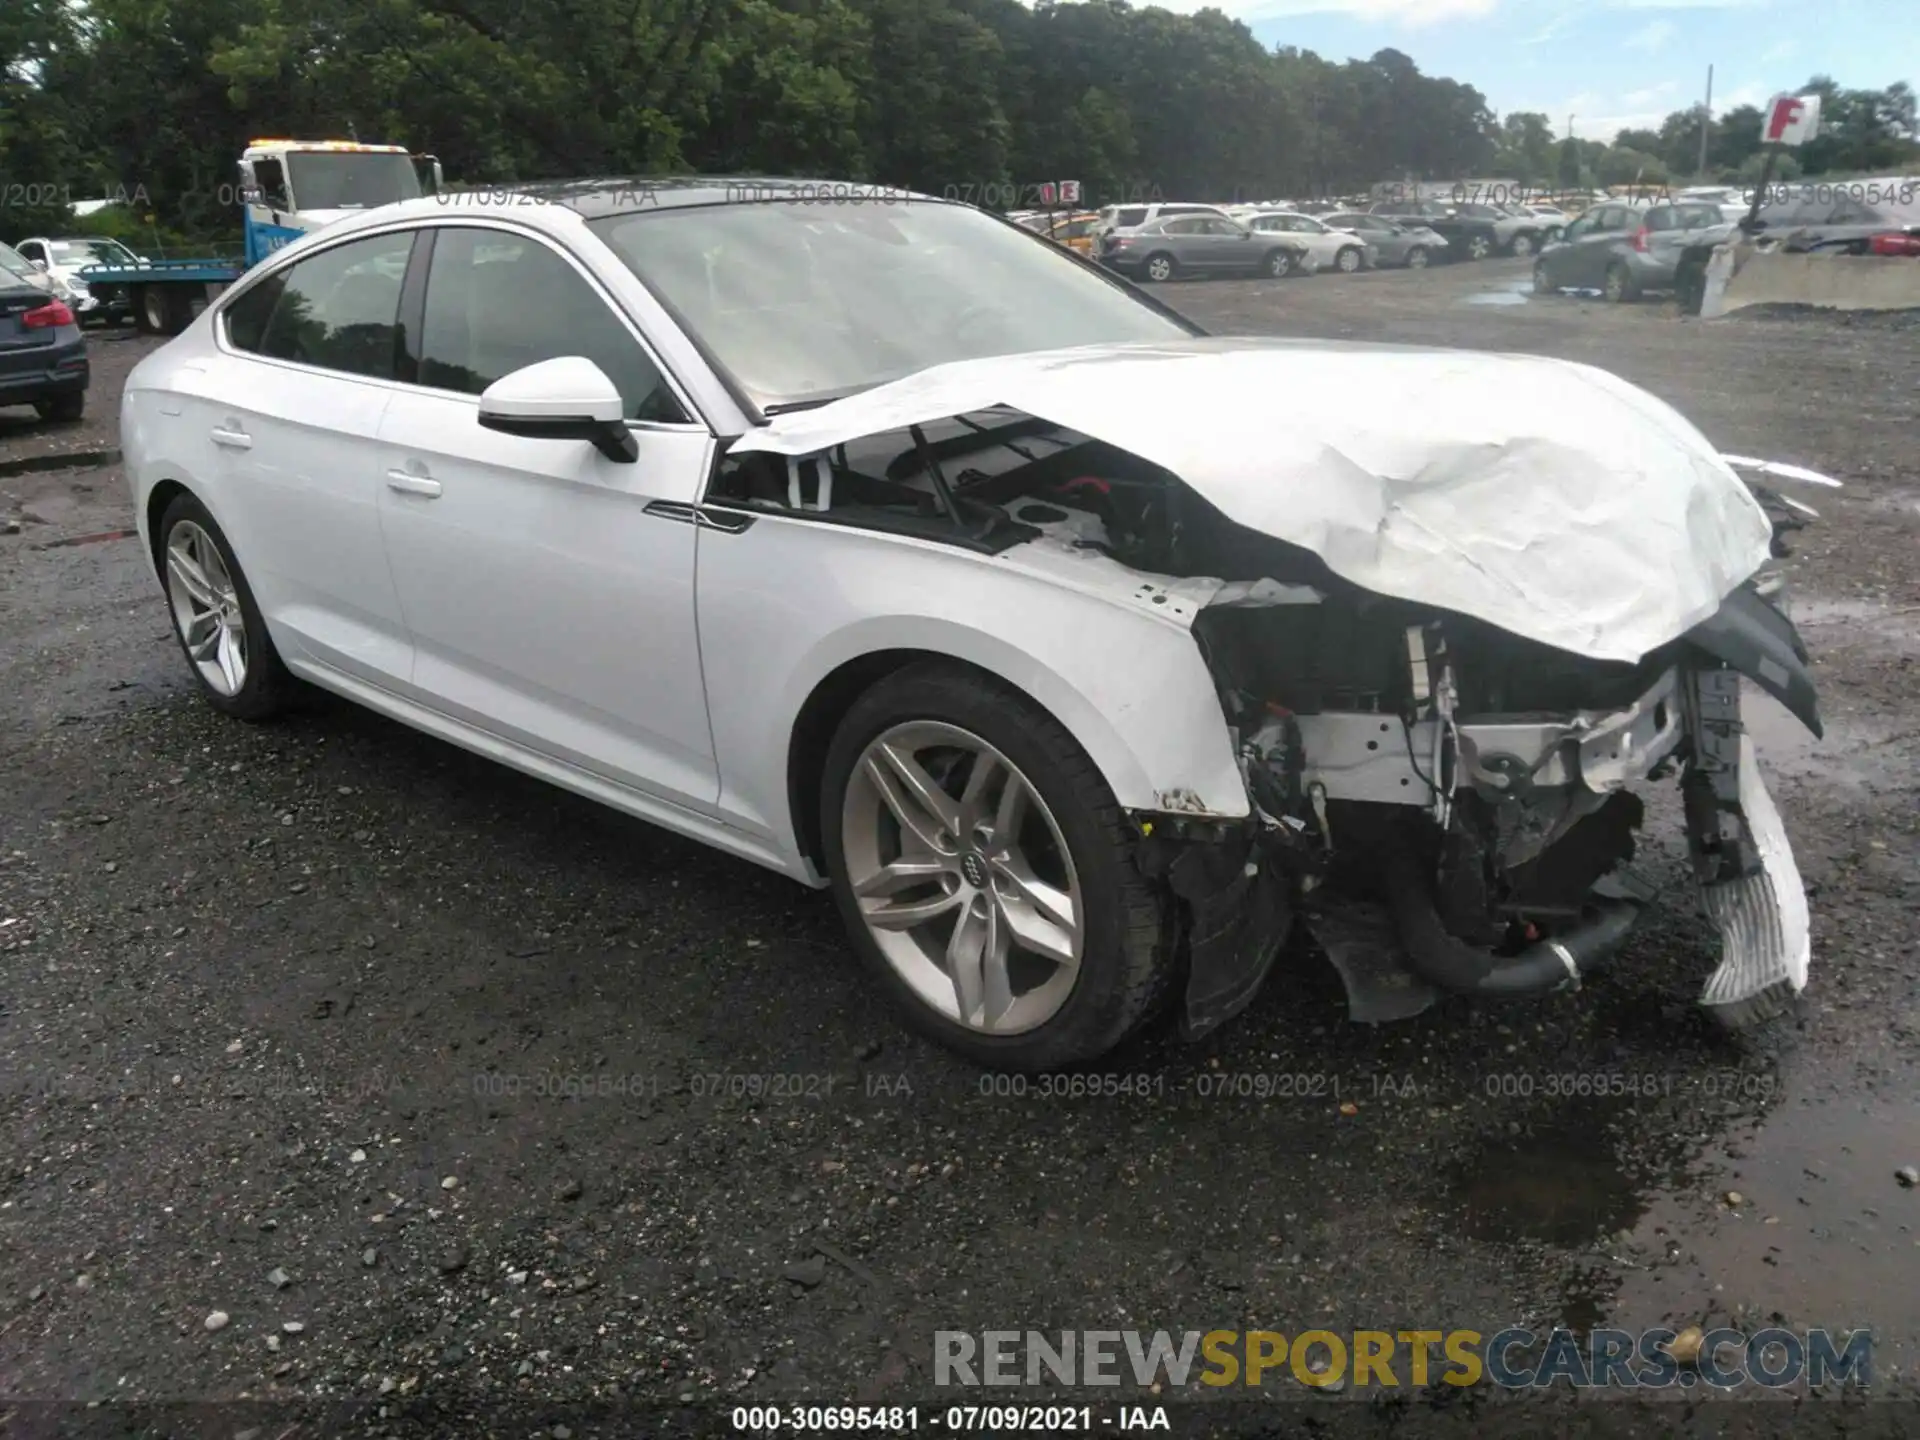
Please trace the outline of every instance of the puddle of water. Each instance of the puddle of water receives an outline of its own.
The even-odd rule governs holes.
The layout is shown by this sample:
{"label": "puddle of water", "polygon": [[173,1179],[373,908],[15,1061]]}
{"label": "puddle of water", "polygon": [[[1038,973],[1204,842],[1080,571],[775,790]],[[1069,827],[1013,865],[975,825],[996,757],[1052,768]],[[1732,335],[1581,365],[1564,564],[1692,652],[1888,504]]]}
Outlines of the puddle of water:
{"label": "puddle of water", "polygon": [[1460,303],[1472,305],[1483,305],[1504,306],[1525,304],[1532,293],[1532,281],[1530,276],[1518,280],[1508,281],[1496,287],[1464,297]]}
{"label": "puddle of water", "polygon": [[1609,1253],[1618,1234],[1635,1231],[1644,1221],[1652,1196],[1677,1184],[1684,1169],[1684,1148],[1673,1135],[1647,1135],[1630,1112],[1585,1101],[1580,1114],[1558,1118],[1522,1139],[1490,1143],[1457,1166],[1448,1185],[1464,1231],[1477,1241],[1500,1245],[1541,1243],[1587,1257],[1562,1276],[1556,1322],[1583,1334],[1603,1324],[1616,1284]]}
{"label": "puddle of water", "polygon": [[1462,1227],[1473,1239],[1493,1243],[1533,1240],[1575,1248],[1637,1224],[1647,1203],[1596,1126],[1583,1126],[1535,1135],[1527,1140],[1488,1146],[1459,1169],[1452,1192],[1462,1207]]}
{"label": "puddle of water", "polygon": [[[1872,1327],[1876,1336],[1876,1370],[1908,1365],[1920,1327],[1920,1291],[1913,1283],[1920,1266],[1920,1192],[1900,1187],[1893,1171],[1920,1160],[1920,1118],[1913,1106],[1838,1096],[1781,1106],[1752,1130],[1733,1132],[1718,1155],[1705,1157],[1714,1174],[1686,1192],[1657,1196],[1634,1228],[1637,1252],[1657,1257],[1673,1242],[1681,1250],[1678,1263],[1622,1272],[1610,1323],[1631,1327],[1656,1323],[1678,1306],[1746,1307],[1754,1316],[1783,1315],[1791,1326]],[[1723,1203],[1729,1190],[1743,1197],[1737,1209]]]}

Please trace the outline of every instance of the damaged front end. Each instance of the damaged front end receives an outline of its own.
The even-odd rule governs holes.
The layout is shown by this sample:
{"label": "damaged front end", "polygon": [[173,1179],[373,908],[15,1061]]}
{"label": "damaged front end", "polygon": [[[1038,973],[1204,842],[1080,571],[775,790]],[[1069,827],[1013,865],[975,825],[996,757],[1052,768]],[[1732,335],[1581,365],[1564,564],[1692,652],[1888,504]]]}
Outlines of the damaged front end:
{"label": "damaged front end", "polygon": [[1341,973],[1355,1020],[1381,1021],[1419,1014],[1443,992],[1509,998],[1572,988],[1619,952],[1651,892],[1628,870],[1644,808],[1630,786],[1679,775],[1691,850],[1705,908],[1721,935],[1723,957],[1699,998],[1718,1017],[1735,1026],[1769,1013],[1806,983],[1810,941],[1804,888],[1739,714],[1745,673],[1820,733],[1805,656],[1788,620],[1750,588],[1742,588],[1713,620],[1635,665],[1606,665],[1554,652],[1461,617],[1417,617],[1373,597],[1326,598],[1317,617],[1294,611],[1285,642],[1232,611],[1203,612],[1194,625],[1227,697],[1258,822],[1231,888],[1241,894],[1264,884],[1275,896],[1238,905],[1240,936],[1218,914],[1228,893],[1175,888],[1210,924],[1194,930],[1196,993],[1189,995],[1189,1034],[1222,1017],[1220,1001],[1273,962],[1252,939],[1258,911],[1294,910]]}
{"label": "damaged front end", "polygon": [[1678,777],[1696,879],[1723,954],[1700,1000],[1730,1026],[1764,1016],[1806,985],[1809,945],[1805,890],[1740,716],[1744,676],[1820,735],[1821,723],[1805,650],[1788,617],[1767,598],[1775,577],[1763,574],[1735,589],[1708,619],[1632,663],[1575,654],[1470,617],[1359,589],[1303,549],[1251,532],[1124,456],[1072,447],[1071,477],[1002,501],[1006,515],[1038,533],[1032,545],[1120,559],[1139,580],[1138,600],[1179,604],[1217,686],[1252,807],[1246,823],[1193,813],[1176,791],[1139,815],[1141,865],[1179,900],[1189,970],[1179,1027],[1189,1039],[1211,1031],[1252,1001],[1299,923],[1339,969],[1355,1020],[1382,1021],[1418,1015],[1444,993],[1509,999],[1572,988],[1619,953],[1652,891],[1629,869],[1645,810],[1633,786]]}
{"label": "damaged front end", "polygon": [[[1146,611],[1189,630],[1212,676],[1251,806],[1245,820],[1212,813],[1176,788],[1135,811],[1139,864],[1177,899],[1188,966],[1181,1030],[1203,1035],[1249,1004],[1301,923],[1340,969],[1356,1020],[1417,1015],[1444,993],[1510,998],[1572,988],[1619,952],[1652,891],[1629,869],[1645,810],[1633,786],[1677,777],[1696,880],[1722,949],[1700,1002],[1734,1026],[1769,1012],[1807,983],[1809,932],[1805,892],[1740,714],[1747,679],[1821,734],[1805,647],[1771,595],[1764,566],[1809,509],[1737,476],[1734,465],[1786,481],[1837,483],[1791,468],[1721,455],[1671,407],[1603,372],[1539,358],[1203,338],[1175,345],[1104,347],[959,363],[774,423],[734,444],[734,458],[771,462],[747,499],[925,535],[935,515],[995,562]],[[800,470],[827,463],[833,485],[809,505]]]}

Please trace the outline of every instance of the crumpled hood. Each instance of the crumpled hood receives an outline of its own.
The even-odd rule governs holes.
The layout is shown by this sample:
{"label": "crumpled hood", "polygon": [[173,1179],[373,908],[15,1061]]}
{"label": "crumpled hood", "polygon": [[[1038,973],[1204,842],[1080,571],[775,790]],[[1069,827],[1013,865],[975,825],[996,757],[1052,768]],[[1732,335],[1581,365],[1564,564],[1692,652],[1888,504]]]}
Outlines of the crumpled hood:
{"label": "crumpled hood", "polygon": [[1344,579],[1381,594],[1462,612],[1529,639],[1599,659],[1633,661],[1693,628],[1769,558],[1772,529],[1764,510],[1704,436],[1670,406],[1607,372],[1584,365],[1530,356],[1332,342],[1209,337],[1185,341],[1085,347],[945,364],[816,409],[777,417],[734,442],[731,451],[807,455],[869,435],[1003,404],[1112,444],[1170,471],[1239,524],[1313,551]]}

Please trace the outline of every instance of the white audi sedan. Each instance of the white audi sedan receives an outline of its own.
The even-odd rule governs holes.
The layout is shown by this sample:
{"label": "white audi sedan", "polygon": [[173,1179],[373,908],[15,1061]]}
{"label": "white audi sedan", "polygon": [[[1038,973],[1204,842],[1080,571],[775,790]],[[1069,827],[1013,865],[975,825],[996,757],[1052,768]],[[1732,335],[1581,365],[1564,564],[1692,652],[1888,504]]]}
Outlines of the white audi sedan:
{"label": "white audi sedan", "polygon": [[1532,357],[1210,336],[1136,289],[1035,234],[966,205],[848,186],[700,179],[563,185],[402,202],[332,224],[268,258],[130,376],[122,438],[140,526],[187,662],[211,706],[248,722],[268,719],[310,684],[811,886],[831,886],[856,953],[915,1023],[985,1065],[1040,1070],[1097,1058],[1164,1009],[1192,1037],[1243,1009],[1301,928],[1339,967],[1356,1018],[1408,1016],[1447,994],[1509,998],[1571,987],[1621,949],[1648,893],[1630,866],[1643,782],[1679,776],[1698,881],[1723,948],[1700,999],[1731,1022],[1767,1013],[1808,978],[1806,896],[1740,719],[1745,674],[1819,733],[1805,651],[1762,576],[1776,533],[1763,497],[1672,408],[1600,370]]}

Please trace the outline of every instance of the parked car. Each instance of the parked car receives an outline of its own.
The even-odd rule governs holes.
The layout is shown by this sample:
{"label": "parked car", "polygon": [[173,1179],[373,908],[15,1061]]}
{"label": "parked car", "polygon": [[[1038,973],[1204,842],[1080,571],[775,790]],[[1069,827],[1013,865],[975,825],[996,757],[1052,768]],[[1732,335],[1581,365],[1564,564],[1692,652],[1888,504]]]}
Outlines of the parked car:
{"label": "parked car", "polygon": [[1557,242],[1573,217],[1558,206],[1545,204],[1530,204],[1520,208],[1544,223],[1540,241],[1544,244]]}
{"label": "parked car", "polygon": [[1536,259],[1533,272],[1535,291],[1546,293],[1565,288],[1599,289],[1610,302],[1624,302],[1647,292],[1675,289],[1684,252],[1693,244],[1714,245],[1734,232],[1716,203],[1692,202],[1641,207],[1609,201],[1591,209],[1568,226],[1563,243],[1547,247]]}
{"label": "parked car", "polygon": [[69,303],[83,322],[94,321],[119,322],[132,319],[130,300],[119,287],[103,287],[98,294],[80,272],[91,265],[133,266],[142,263],[142,258],[124,244],[109,237],[35,237],[20,241],[15,248],[38,268],[53,276],[59,283]]}
{"label": "parked car", "polygon": [[1096,231],[1101,219],[1098,212],[1081,212],[1069,215],[1064,214],[1053,218],[1050,228],[1044,217],[1041,223],[1032,228],[1081,255],[1094,256],[1099,246]]}
{"label": "parked car", "polygon": [[1500,219],[1510,219],[1490,206],[1472,206],[1449,202],[1416,199],[1379,202],[1370,207],[1370,213],[1404,219],[1416,219],[1448,240],[1448,258],[1480,260],[1490,257],[1510,243],[1511,234],[1504,236],[1495,222]]}
{"label": "parked car", "polygon": [[[1465,252],[1470,259],[1483,259],[1494,253],[1508,254],[1521,259],[1533,254],[1545,241],[1548,224],[1521,207],[1502,204],[1465,203],[1456,206],[1450,221],[1463,235]],[[1443,234],[1450,231],[1436,226]]]}
{"label": "parked car", "polygon": [[1157,220],[1137,229],[1107,234],[1101,238],[1100,261],[1128,277],[1158,282],[1209,274],[1264,275],[1280,279],[1311,263],[1307,248],[1290,235],[1284,238],[1262,234],[1223,215],[1185,214]]}
{"label": "parked car", "polygon": [[1368,213],[1395,218],[1428,220],[1447,219],[1452,215],[1456,207],[1450,203],[1436,200],[1399,199],[1376,202],[1368,207]]}
{"label": "parked car", "polygon": [[1284,235],[1299,250],[1304,252],[1316,269],[1330,268],[1346,274],[1368,267],[1372,258],[1366,239],[1357,233],[1332,227],[1320,219],[1295,212],[1263,211],[1247,216],[1243,223],[1258,233]]}
{"label": "parked car", "polygon": [[1365,241],[1373,265],[1424,268],[1431,260],[1444,258],[1449,242],[1437,232],[1417,220],[1405,220],[1358,211],[1333,212],[1321,218],[1327,226],[1355,234]]}
{"label": "parked car", "polygon": [[[915,1025],[989,1067],[1047,1070],[1102,1055],[1167,1006],[1184,1036],[1206,1034],[1252,1001],[1298,925],[1336,957],[1379,915],[1396,938],[1364,941],[1403,1015],[1445,994],[1511,998],[1571,989],[1620,949],[1647,893],[1624,869],[1643,811],[1633,789],[1678,772],[1704,910],[1722,940],[1701,1004],[1743,1025],[1807,984],[1806,892],[1740,717],[1743,675],[1820,733],[1805,647],[1754,579],[1772,553],[1771,521],[1725,457],[1666,403],[1598,369],[1539,357],[1206,334],[1149,294],[966,205],[872,191],[874,204],[818,205],[817,182],[753,181],[760,204],[731,203],[739,181],[554,184],[503,214],[497,191],[396,203],[341,219],[269,256],[127,377],[120,426],[135,519],[192,682],[216,711],[261,721],[296,701],[299,680],[833,895],[857,957]],[[793,982],[770,951],[765,983]]]}
{"label": "parked car", "polygon": [[1920,177],[1894,177],[1829,183],[1811,182],[1783,187],[1784,193],[1762,205],[1758,216],[1766,242],[1789,251],[1859,255],[1920,256]]}
{"label": "parked car", "polygon": [[1186,215],[1208,215],[1225,217],[1227,211],[1221,206],[1188,202],[1154,202],[1145,204],[1105,206],[1100,210],[1096,233],[1102,236],[1135,231],[1162,219]]}
{"label": "parked car", "polygon": [[0,243],[0,405],[31,405],[43,420],[70,421],[82,419],[91,372],[86,342],[71,304],[55,295],[48,277],[13,249]]}

